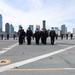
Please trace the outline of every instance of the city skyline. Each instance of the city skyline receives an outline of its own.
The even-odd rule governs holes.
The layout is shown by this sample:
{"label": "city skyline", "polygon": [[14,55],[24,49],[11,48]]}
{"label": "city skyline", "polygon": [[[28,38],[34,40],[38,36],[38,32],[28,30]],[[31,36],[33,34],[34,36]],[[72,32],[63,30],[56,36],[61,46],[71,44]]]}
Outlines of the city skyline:
{"label": "city skyline", "polygon": [[48,29],[52,27],[52,26],[55,27],[59,27],[59,29],[61,29],[61,25],[65,24],[68,29],[68,31],[71,31],[71,33],[74,27],[75,29],[74,25],[75,27],[75,0],[70,0],[72,1],[66,0],[61,1],[63,0],[17,0],[19,1],[15,0],[10,1],[12,0],[0,0],[0,14],[2,14],[3,18],[3,30],[5,30],[4,27],[5,29],[4,25],[5,27],[5,23],[7,23],[7,22],[14,25],[16,31],[17,29],[18,31],[18,27],[20,24],[25,28],[23,29],[27,29],[29,25],[35,25],[33,26],[40,25],[41,28],[42,26],[42,21],[45,20],[46,20],[46,28],[48,28]]}

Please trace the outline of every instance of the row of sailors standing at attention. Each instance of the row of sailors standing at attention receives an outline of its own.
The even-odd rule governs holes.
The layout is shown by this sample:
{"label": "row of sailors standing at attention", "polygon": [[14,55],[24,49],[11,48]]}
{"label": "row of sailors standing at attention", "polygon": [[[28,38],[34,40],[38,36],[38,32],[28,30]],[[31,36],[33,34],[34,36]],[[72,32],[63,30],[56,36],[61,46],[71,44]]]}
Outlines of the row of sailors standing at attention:
{"label": "row of sailors standing at attention", "polygon": [[24,30],[21,26],[18,32],[19,40],[19,45],[20,45],[24,44],[22,43],[25,42],[25,36],[27,40],[27,45],[31,45],[31,37],[35,38],[35,42],[38,46],[39,44],[39,42],[41,38],[41,43],[45,45],[47,44],[47,39],[49,35],[51,39],[51,44],[54,45],[55,38],[56,34],[54,28],[52,26],[52,29],[48,35],[48,31],[44,28],[40,31],[37,27],[34,34],[33,33],[29,27],[26,32]]}

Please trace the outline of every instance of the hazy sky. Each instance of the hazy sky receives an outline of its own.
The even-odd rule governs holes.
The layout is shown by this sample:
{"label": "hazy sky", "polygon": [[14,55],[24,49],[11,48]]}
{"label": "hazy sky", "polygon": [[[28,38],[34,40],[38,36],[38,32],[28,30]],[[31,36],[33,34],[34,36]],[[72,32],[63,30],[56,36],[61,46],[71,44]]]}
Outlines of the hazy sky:
{"label": "hazy sky", "polygon": [[42,28],[42,20],[46,20],[46,24],[48,29],[50,29],[50,27],[55,26],[53,27],[58,27],[60,28],[62,24],[64,24],[68,27],[68,31],[72,31],[72,28],[75,28],[75,0],[0,0],[0,14],[2,14],[3,18],[3,31],[5,28],[5,23],[7,22],[14,25],[16,31],[17,29],[18,31],[18,25],[22,24],[21,25],[25,28],[23,29],[27,29],[28,27],[28,25],[40,25]]}

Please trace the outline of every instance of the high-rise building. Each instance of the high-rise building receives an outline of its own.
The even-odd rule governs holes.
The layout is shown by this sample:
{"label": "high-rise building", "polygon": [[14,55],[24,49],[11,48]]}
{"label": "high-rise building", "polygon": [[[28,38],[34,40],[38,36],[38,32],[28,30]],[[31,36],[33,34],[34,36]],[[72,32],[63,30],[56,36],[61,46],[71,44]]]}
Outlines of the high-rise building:
{"label": "high-rise building", "polygon": [[65,27],[65,34],[67,34],[67,27]]}
{"label": "high-rise building", "polygon": [[61,33],[62,35],[63,33],[64,37],[67,32],[67,27],[64,25],[62,25],[61,28]]}
{"label": "high-rise building", "polygon": [[43,28],[46,28],[46,20],[43,20]]}
{"label": "high-rise building", "polygon": [[36,29],[37,27],[40,31],[40,25],[36,25]]}
{"label": "high-rise building", "polygon": [[55,27],[55,31],[57,35],[59,30],[58,27]]}
{"label": "high-rise building", "polygon": [[14,32],[14,28],[12,24],[10,24],[9,29],[10,34]]}
{"label": "high-rise building", "polygon": [[10,29],[9,31],[10,26],[9,23],[6,23],[5,26],[5,31],[6,33],[10,33]]}
{"label": "high-rise building", "polygon": [[75,28],[73,28],[73,35],[75,38]]}
{"label": "high-rise building", "polygon": [[73,28],[73,34],[75,34],[75,28]]}
{"label": "high-rise building", "polygon": [[2,15],[0,13],[0,32],[2,32]]}
{"label": "high-rise building", "polygon": [[32,31],[33,33],[34,31],[34,25],[29,25],[29,27]]}

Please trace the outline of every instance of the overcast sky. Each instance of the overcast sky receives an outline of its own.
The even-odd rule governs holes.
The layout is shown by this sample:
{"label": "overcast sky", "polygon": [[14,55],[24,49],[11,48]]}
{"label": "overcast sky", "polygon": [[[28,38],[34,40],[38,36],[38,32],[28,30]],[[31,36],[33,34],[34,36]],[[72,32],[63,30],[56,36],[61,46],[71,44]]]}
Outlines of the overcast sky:
{"label": "overcast sky", "polygon": [[28,25],[40,25],[42,28],[42,20],[46,20],[46,24],[48,29],[53,26],[54,27],[59,27],[60,30],[61,25],[64,24],[68,27],[68,31],[71,31],[72,33],[72,28],[75,28],[75,0],[0,0],[0,14],[2,14],[3,18],[3,31],[5,28],[5,23],[7,22],[14,25],[16,31],[17,29],[18,31],[18,27],[20,24],[24,27],[25,31],[28,27]]}

